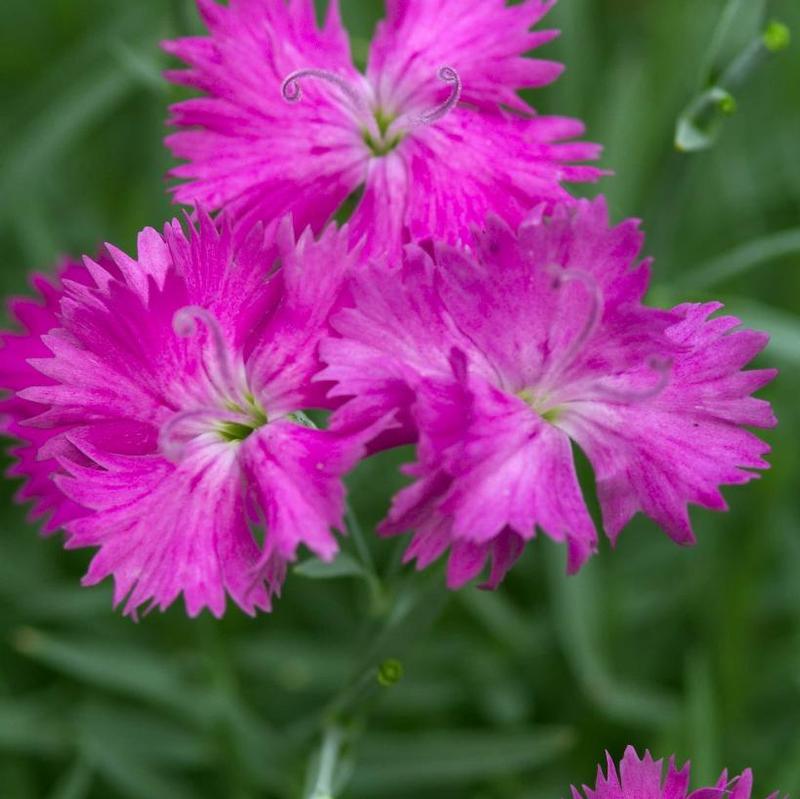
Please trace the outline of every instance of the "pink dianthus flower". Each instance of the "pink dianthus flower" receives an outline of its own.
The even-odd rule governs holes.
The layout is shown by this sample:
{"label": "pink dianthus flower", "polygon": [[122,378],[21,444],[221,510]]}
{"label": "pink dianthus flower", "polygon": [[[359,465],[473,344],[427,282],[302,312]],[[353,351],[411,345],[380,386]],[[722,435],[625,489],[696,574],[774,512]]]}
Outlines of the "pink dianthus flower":
{"label": "pink dianthus flower", "polygon": [[328,330],[328,316],[355,255],[348,249],[346,233],[330,228],[315,242],[309,230],[295,243],[289,220],[265,230],[257,225],[243,243],[205,217],[186,234],[177,220],[166,226],[163,236],[150,228],[140,233],[137,261],[107,244],[108,257],[63,271],[59,289],[38,281],[46,304],[18,303],[15,312],[28,329],[22,336],[4,335],[2,384],[15,392],[4,401],[8,432],[24,441],[15,473],[29,478],[28,493],[40,497],[41,511],[54,510],[50,524],[66,528],[68,548],[98,547],[83,583],[91,585],[113,575],[116,599],[132,615],[144,604],[165,609],[182,593],[190,616],[208,607],[217,617],[223,613],[227,594],[246,611],[268,610],[301,543],[322,559],[331,560],[338,550],[332,527],[342,528],[344,489],[340,477],[360,459],[369,431],[347,434],[316,429],[301,410],[328,407],[325,385],[311,381],[318,368],[318,341]]}
{"label": "pink dianthus flower", "polygon": [[23,421],[40,413],[43,407],[19,396],[16,392],[49,381],[31,365],[30,360],[51,355],[40,336],[60,325],[58,318],[59,306],[64,293],[63,282],[68,281],[87,284],[90,280],[89,273],[81,263],[65,258],[58,263],[55,278],[35,273],[31,282],[38,298],[16,297],[9,304],[10,315],[18,324],[20,330],[0,332],[0,388],[5,394],[0,400],[0,432],[21,442],[9,452],[15,459],[7,473],[9,477],[25,479],[16,496],[17,501],[30,504],[29,521],[41,521],[43,533],[48,534],[56,532],[69,520],[83,513],[82,509],[67,498],[51,478],[58,465],[52,458],[41,458],[40,453],[48,441],[64,430],[54,427],[37,429],[22,426]]}
{"label": "pink dianthus flower", "polygon": [[718,486],[745,483],[769,465],[762,458],[769,448],[742,426],[770,427],[775,421],[768,403],[749,396],[773,378],[773,370],[741,371],[767,343],[766,334],[734,330],[740,321],[730,316],[711,317],[720,304],[683,304],[667,312],[642,305],[649,280],[649,264],[636,261],[643,241],[635,220],[610,229],[603,199],[556,208],[552,215],[537,212],[515,232],[498,219],[491,221],[469,249],[440,244],[408,245],[399,267],[376,265],[352,276],[354,307],[342,311],[332,320],[341,337],[323,341],[324,378],[338,383],[335,394],[352,398],[339,413],[342,420],[375,419],[395,408],[407,431],[418,430],[418,461],[406,469],[415,482],[399,493],[381,530],[386,534],[416,531],[406,557],[422,568],[450,549],[448,583],[456,588],[478,575],[488,557],[493,563],[488,586],[496,586],[538,529],[568,546],[568,569],[574,573],[597,547],[597,535],[576,477],[572,441],[583,450],[593,466],[605,531],[613,541],[637,510],[646,513],[681,545],[694,542],[687,503],[722,511],[726,506]]}
{"label": "pink dianthus flower", "polygon": [[482,225],[490,210],[516,227],[533,204],[568,199],[563,181],[592,181],[601,174],[594,168],[573,163],[597,158],[599,149],[593,144],[563,141],[583,134],[581,122],[563,117],[537,116],[517,91],[549,84],[562,72],[560,64],[522,57],[557,36],[556,30],[530,31],[553,6],[553,0],[528,0],[509,7],[504,0],[387,0],[387,18],[378,26],[365,75],[355,69],[336,0],[330,1],[324,27],[318,28],[312,0],[233,0],[225,7],[212,0],[197,0],[210,35],[165,42],[165,49],[187,63],[190,69],[168,73],[172,81],[202,90],[205,96],[173,105],[170,123],[180,129],[166,140],[175,156],[187,162],[170,173],[184,182],[174,189],[178,202],[225,209],[246,228],[255,220],[270,220],[290,211],[299,227],[324,225],[348,197],[364,187],[350,224],[354,242],[366,237],[366,252],[398,251],[405,234],[416,240],[430,236],[453,243],[469,235],[470,225]]}
{"label": "pink dianthus flower", "polygon": [[[598,766],[595,789],[583,785],[582,791],[572,787],[572,799],[643,799],[711,799],[751,799],[753,776],[750,769],[746,769],[740,776],[730,779],[724,770],[716,785],[697,789],[689,794],[690,766],[687,762],[680,770],[676,766],[674,757],[670,758],[665,777],[663,773],[663,760],[654,761],[650,753],[646,752],[641,760],[633,747],[628,746],[619,765],[619,775],[613,759],[607,753],[607,774],[603,775],[602,768]],[[779,796],[776,791],[767,799],[775,799]]]}

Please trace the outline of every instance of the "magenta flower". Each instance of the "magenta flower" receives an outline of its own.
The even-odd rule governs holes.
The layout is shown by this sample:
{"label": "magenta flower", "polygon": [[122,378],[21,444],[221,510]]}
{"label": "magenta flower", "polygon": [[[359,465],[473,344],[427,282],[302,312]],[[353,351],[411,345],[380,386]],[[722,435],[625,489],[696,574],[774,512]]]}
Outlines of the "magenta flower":
{"label": "magenta flower", "polygon": [[[308,232],[295,244],[290,225],[273,226],[267,233],[257,226],[240,246],[205,217],[186,235],[177,221],[166,227],[163,237],[150,228],[139,235],[138,262],[108,245],[108,258],[65,271],[60,292],[40,282],[45,308],[23,303],[16,308],[28,331],[23,337],[5,336],[3,385],[16,391],[5,403],[13,434],[25,440],[17,473],[28,475],[30,493],[41,497],[41,510],[55,510],[50,524],[64,524],[69,548],[98,547],[84,584],[114,576],[116,604],[125,601],[125,612],[133,614],[144,604],[164,609],[183,593],[190,616],[207,607],[218,617],[225,609],[226,593],[247,612],[270,608],[272,595],[279,591],[286,567],[302,544],[324,560],[338,552],[331,526],[341,528],[344,496],[341,476],[361,457],[369,432],[337,434],[315,429],[301,412],[303,408],[326,407],[325,386],[310,380],[318,369],[317,344],[327,330],[327,317],[353,259],[344,234],[330,228],[317,243]],[[57,490],[47,488],[52,472]]]}
{"label": "magenta flower", "polygon": [[414,240],[431,236],[454,243],[469,235],[470,225],[482,225],[490,210],[516,227],[534,203],[568,199],[563,181],[595,181],[598,169],[568,164],[597,158],[596,145],[563,141],[582,135],[584,126],[571,118],[538,116],[517,94],[518,89],[547,85],[561,73],[560,64],[521,57],[557,36],[557,31],[530,31],[552,7],[554,0],[529,0],[510,7],[502,0],[387,0],[387,19],[378,27],[365,76],[354,68],[337,1],[331,0],[323,29],[318,29],[312,0],[232,0],[225,8],[212,0],[197,0],[211,35],[166,42],[164,47],[191,68],[169,73],[170,80],[202,90],[206,97],[180,102],[172,108],[171,124],[181,129],[166,140],[175,156],[187,162],[170,173],[184,182],[174,190],[178,202],[226,209],[246,227],[255,220],[270,220],[291,211],[300,230],[309,224],[319,231],[349,196],[364,187],[350,226],[354,241],[366,236],[368,252],[398,251],[407,229]]}
{"label": "magenta flower", "polygon": [[581,446],[594,468],[605,531],[613,541],[637,510],[654,519],[679,544],[694,542],[687,503],[722,511],[726,506],[718,486],[747,482],[768,465],[762,458],[769,448],[741,426],[770,427],[775,421],[768,403],[749,396],[773,378],[773,370],[740,371],[767,343],[765,334],[734,330],[740,320],[726,316],[710,318],[720,304],[683,305],[666,312],[641,305],[649,280],[649,265],[636,262],[643,241],[634,220],[609,229],[605,202],[600,200],[558,207],[551,216],[536,212],[516,233],[495,218],[467,250],[439,244],[407,247],[402,268],[376,266],[353,277],[354,306],[333,319],[341,337],[323,341],[324,378],[338,382],[335,394],[354,398],[341,411],[341,419],[376,419],[395,407],[408,430],[418,429],[418,460],[406,470],[416,481],[397,495],[382,533],[416,532],[406,556],[422,568],[450,549],[448,583],[455,588],[478,575],[488,557],[494,561],[488,585],[496,586],[538,529],[568,546],[568,569],[574,573],[597,547],[597,535],[576,477],[571,441]]}
{"label": "magenta flower", "polygon": [[[715,786],[697,789],[689,794],[690,767],[688,763],[680,770],[676,767],[674,756],[669,760],[666,776],[663,778],[663,760],[654,761],[650,753],[646,752],[644,758],[640,759],[634,748],[628,746],[619,767],[619,777],[612,757],[607,754],[607,775],[603,774],[602,769],[598,766],[595,789],[584,786],[582,792],[573,786],[572,793],[573,799],[606,799],[688,799],[722,799],[750,799],[754,776],[749,768],[739,776],[729,780],[727,770],[723,772]],[[768,799],[776,799],[778,792],[771,795]]]}
{"label": "magenta flower", "polygon": [[51,354],[40,337],[58,325],[59,305],[64,293],[63,282],[68,281],[87,284],[90,280],[88,271],[79,263],[64,258],[58,265],[56,278],[51,280],[41,274],[33,275],[32,284],[39,299],[15,298],[9,305],[10,315],[18,324],[22,332],[0,332],[0,390],[6,393],[0,401],[0,432],[21,442],[10,451],[16,460],[8,470],[8,476],[25,480],[15,498],[21,503],[31,502],[29,521],[41,520],[43,532],[49,534],[56,532],[68,521],[82,514],[83,510],[67,498],[51,478],[58,465],[53,458],[41,458],[40,453],[49,440],[61,433],[64,429],[23,427],[21,423],[43,411],[43,407],[21,397],[15,393],[31,386],[51,382],[29,363],[29,359],[45,357]]}

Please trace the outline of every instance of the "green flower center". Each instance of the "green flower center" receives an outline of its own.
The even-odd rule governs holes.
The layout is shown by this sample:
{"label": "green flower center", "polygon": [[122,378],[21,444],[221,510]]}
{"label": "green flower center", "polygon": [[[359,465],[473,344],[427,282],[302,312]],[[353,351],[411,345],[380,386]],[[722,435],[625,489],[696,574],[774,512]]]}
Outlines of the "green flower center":
{"label": "green flower center", "polygon": [[[242,417],[241,420],[227,420],[217,423],[216,430],[219,436],[226,442],[231,443],[244,441],[257,430],[267,425],[270,421],[267,414],[252,395],[247,394],[245,398],[245,406],[233,403],[226,405],[229,411]],[[300,426],[316,429],[316,424],[302,410],[286,414],[284,418]]]}
{"label": "green flower center", "polygon": [[252,394],[247,393],[245,397],[245,407],[235,403],[231,403],[227,406],[229,411],[242,417],[241,420],[228,420],[220,422],[217,427],[217,432],[225,442],[237,442],[245,440],[254,432],[268,423],[268,416]]}
{"label": "green flower center", "polygon": [[517,396],[545,421],[551,424],[556,424],[561,416],[561,409],[557,406],[549,406],[546,397],[536,395],[532,389],[527,388],[517,392]]}
{"label": "green flower center", "polygon": [[396,115],[389,114],[380,109],[374,110],[374,117],[379,134],[376,138],[369,130],[362,130],[362,136],[364,141],[369,148],[372,154],[376,157],[381,157],[390,153],[397,148],[403,139],[403,133],[397,133],[389,135],[389,130],[392,124],[396,120]]}

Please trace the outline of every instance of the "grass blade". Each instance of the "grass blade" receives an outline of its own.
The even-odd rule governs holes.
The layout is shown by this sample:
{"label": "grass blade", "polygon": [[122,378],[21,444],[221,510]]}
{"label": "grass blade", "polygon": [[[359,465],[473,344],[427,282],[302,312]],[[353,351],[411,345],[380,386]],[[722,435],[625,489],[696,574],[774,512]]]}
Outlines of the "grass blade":
{"label": "grass blade", "polygon": [[800,254],[800,227],[772,234],[744,244],[722,255],[714,258],[686,274],[686,288],[697,289],[706,289],[718,285],[741,275],[761,265],[789,255]]}
{"label": "grass blade", "polygon": [[410,791],[429,787],[466,785],[490,777],[531,771],[547,764],[565,753],[573,744],[573,735],[568,728],[526,729],[512,733],[493,731],[472,732],[459,729],[408,735],[389,735],[373,734],[363,741],[355,774],[352,783],[352,793],[373,797],[391,791],[406,797]]}

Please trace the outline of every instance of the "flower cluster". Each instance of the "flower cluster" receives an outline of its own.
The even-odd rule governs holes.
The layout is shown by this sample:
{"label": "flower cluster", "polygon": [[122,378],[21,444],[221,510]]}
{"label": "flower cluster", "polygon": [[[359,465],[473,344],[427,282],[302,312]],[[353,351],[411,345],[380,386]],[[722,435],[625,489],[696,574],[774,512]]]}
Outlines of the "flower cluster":
{"label": "flower cluster", "polygon": [[[689,794],[690,767],[688,763],[682,768],[677,769],[674,757],[669,760],[666,776],[663,776],[663,760],[654,761],[650,753],[646,752],[644,758],[639,758],[634,748],[628,746],[619,765],[619,776],[612,757],[607,754],[607,773],[603,775],[602,768],[598,767],[595,789],[583,785],[582,792],[573,786],[572,793],[573,799],[606,799],[691,799],[750,799],[753,785],[753,774],[749,768],[744,771],[732,780],[724,770],[715,786],[698,788]],[[776,791],[767,799],[776,799],[779,795]]]}
{"label": "flower cluster", "polygon": [[312,0],[197,0],[210,35],[167,42],[165,48],[189,66],[169,76],[203,94],[173,106],[168,146],[184,163],[173,170],[177,202],[196,206],[192,216],[141,233],[135,259],[108,244],[99,258],[61,264],[56,278],[33,281],[41,300],[16,300],[11,309],[22,330],[4,334],[0,360],[3,431],[19,441],[12,474],[27,479],[20,495],[47,531],[66,530],[68,547],[97,549],[84,582],[115,579],[115,599],[128,612],[169,606],[182,594],[189,614],[223,614],[227,597],[248,613],[269,608],[301,546],[325,561],[336,557],[345,506],[343,476],[372,451],[416,443],[409,485],[397,495],[379,532],[411,535],[406,557],[422,568],[448,553],[448,584],[455,589],[485,572],[485,585],[496,588],[537,530],[566,545],[569,570],[575,572],[597,548],[598,533],[577,478],[572,448],[579,447],[593,466],[604,531],[613,541],[635,513],[644,512],[681,545],[694,541],[688,505],[723,510],[721,486],[747,482],[763,467],[767,446],[745,428],[774,425],[770,405],[751,396],[775,376],[772,370],[744,370],[767,341],[709,303],[657,309],[644,304],[650,273],[636,221],[611,225],[604,200],[574,200],[563,183],[598,179],[597,146],[581,142],[579,121],[537,115],[518,92],[554,81],[562,67],[522,56],[553,39],[555,32],[534,28],[551,8],[552,0],[389,0],[363,74],[354,67],[335,0],[320,28]]}

